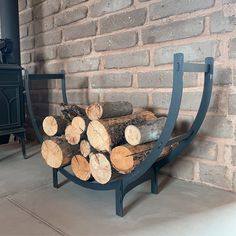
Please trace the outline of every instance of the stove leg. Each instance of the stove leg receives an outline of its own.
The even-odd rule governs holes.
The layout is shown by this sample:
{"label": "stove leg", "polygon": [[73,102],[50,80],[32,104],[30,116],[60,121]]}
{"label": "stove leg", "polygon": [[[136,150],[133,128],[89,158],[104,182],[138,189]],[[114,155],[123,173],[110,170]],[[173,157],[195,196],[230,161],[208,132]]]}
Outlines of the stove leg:
{"label": "stove leg", "polygon": [[58,177],[58,169],[53,168],[53,187],[55,188],[59,188]]}
{"label": "stove leg", "polygon": [[20,137],[20,139],[22,150],[23,155],[24,159],[28,159],[28,158],[26,154],[25,140],[24,135]]}
{"label": "stove leg", "polygon": [[158,172],[156,168],[154,167],[152,167],[152,171],[151,184],[151,192],[154,194],[158,194]]}

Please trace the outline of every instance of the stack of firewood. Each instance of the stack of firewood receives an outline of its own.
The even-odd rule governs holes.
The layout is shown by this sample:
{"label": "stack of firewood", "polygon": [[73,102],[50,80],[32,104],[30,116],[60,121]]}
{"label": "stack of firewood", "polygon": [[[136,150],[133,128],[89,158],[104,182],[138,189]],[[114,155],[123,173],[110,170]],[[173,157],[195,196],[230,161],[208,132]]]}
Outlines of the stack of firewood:
{"label": "stack of firewood", "polygon": [[[163,129],[166,121],[166,117],[158,117],[149,111],[144,111],[137,113],[133,113],[133,106],[128,102],[107,102],[105,103],[95,103],[90,105],[84,109],[77,105],[66,105],[62,104],[61,116],[49,116],[44,119],[43,124],[43,129],[48,138],[43,143],[41,149],[42,156],[47,164],[53,168],[59,168],[66,165],[71,164],[71,168],[75,176],[84,181],[94,178],[99,183],[104,184],[122,174],[127,174],[133,171],[148,155],[151,152]],[[165,147],[161,154],[161,158],[165,156],[171,151],[171,147]]]}

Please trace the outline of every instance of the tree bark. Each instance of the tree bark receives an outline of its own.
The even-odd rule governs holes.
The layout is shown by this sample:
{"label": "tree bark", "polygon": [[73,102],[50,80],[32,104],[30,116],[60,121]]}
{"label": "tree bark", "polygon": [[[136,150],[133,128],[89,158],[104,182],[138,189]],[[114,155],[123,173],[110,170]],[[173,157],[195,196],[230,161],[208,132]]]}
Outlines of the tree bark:
{"label": "tree bark", "polygon": [[101,120],[97,121],[98,120],[91,121],[89,125],[88,124],[87,135],[88,139],[90,143],[96,150],[101,151],[106,151],[110,152],[112,147],[125,143],[125,138],[124,133],[125,129],[128,125],[135,124],[133,125],[141,124],[144,122],[148,121],[152,121],[157,119],[155,115],[151,112],[147,111],[146,111],[135,114],[120,117]]}
{"label": "tree bark", "polygon": [[63,135],[68,124],[68,120],[63,118],[59,116],[47,116],[43,121],[42,127],[43,126],[44,133],[51,137],[52,136],[58,136]]}
{"label": "tree bark", "polygon": [[86,181],[90,179],[91,177],[91,173],[89,165],[89,163],[86,159],[86,158],[80,155],[77,155],[73,157],[71,161],[71,166],[72,170],[76,177],[84,181]]}
{"label": "tree bark", "polygon": [[63,107],[63,110],[61,110],[62,113],[65,118],[66,119],[70,121],[70,122],[72,121],[74,117],[79,116],[86,116],[86,113],[84,108],[82,108],[79,106],[75,104],[61,104],[61,107]]}
{"label": "tree bark", "polygon": [[144,123],[146,124],[136,125],[130,125],[126,127],[125,132],[125,136],[126,140],[129,144],[134,146],[137,145],[150,142],[153,141],[158,140],[161,134],[166,122],[166,118],[165,117],[161,117],[154,121],[148,122]]}
{"label": "tree bark", "polygon": [[122,116],[129,115],[133,113],[133,107],[131,103],[123,101],[118,101],[120,102],[110,102],[100,103],[96,103],[89,105],[86,109],[86,113],[89,119],[92,120],[97,120],[106,118],[110,118]]}
{"label": "tree bark", "polygon": [[67,143],[65,139],[60,137],[57,137],[44,141],[41,147],[41,152],[42,156],[47,164],[48,165],[53,168],[59,168],[67,164],[71,161],[71,158],[75,155],[79,153],[79,147],[78,145],[74,146],[71,146],[71,145]]}
{"label": "tree bark", "polygon": [[[128,144],[120,146],[115,147],[112,151],[110,157],[111,162],[113,166],[119,173],[123,174],[127,174],[133,171],[141,162],[145,160],[148,155],[152,150],[156,143],[157,142],[151,142],[149,143],[148,143],[136,146],[132,146]],[[163,157],[169,154],[170,151],[172,150],[170,146],[164,148],[159,158]]]}

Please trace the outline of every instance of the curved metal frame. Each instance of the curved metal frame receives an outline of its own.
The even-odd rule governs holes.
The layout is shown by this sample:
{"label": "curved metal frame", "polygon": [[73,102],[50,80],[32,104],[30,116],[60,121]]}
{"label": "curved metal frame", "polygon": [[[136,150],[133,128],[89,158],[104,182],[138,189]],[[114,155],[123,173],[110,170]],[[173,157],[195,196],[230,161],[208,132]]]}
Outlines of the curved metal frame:
{"label": "curved metal frame", "polygon": [[61,86],[63,101],[63,103],[68,104],[68,102],[66,92],[65,72],[62,69],[61,73],[57,74],[29,74],[27,70],[24,70],[24,83],[26,99],[26,102],[29,115],[38,141],[41,143],[43,142],[43,137],[37,124],[37,120],[36,119],[32,108],[32,104],[30,94],[30,88],[29,81],[42,80],[51,80],[60,79],[61,81]]}
{"label": "curved metal frame", "polygon": [[[148,180],[151,180],[151,193],[158,194],[158,182],[157,177],[160,169],[167,164],[177,158],[181,153],[190,143],[196,135],[202,124],[207,112],[209,106],[212,90],[213,80],[213,71],[214,59],[209,57],[205,59],[205,64],[200,64],[184,63],[184,55],[180,53],[174,55],[173,76],[173,85],[171,101],[165,126],[160,137],[152,151],[144,161],[132,172],[108,183],[104,185],[98,183],[94,181],[85,182],[78,179],[65,169],[67,166],[57,169],[53,169],[53,185],[56,189],[60,187],[58,180],[58,172],[59,172],[74,183],[83,187],[96,190],[109,190],[114,189],[116,198],[116,214],[120,216],[124,216],[123,205],[123,201],[125,194],[138,185]],[[184,72],[204,72],[205,74],[204,88],[200,106],[195,119],[189,131],[177,137],[171,138],[171,135],[175,126],[178,116],[181,104],[183,89],[183,76]],[[178,143],[177,147],[166,157],[164,159],[158,160],[160,154],[165,146],[170,145],[176,143]],[[32,114],[31,101],[29,95],[29,86],[28,88],[29,74],[26,78],[26,93],[28,104],[29,113],[31,114],[32,121],[34,120],[34,116]],[[64,76],[63,75],[62,84],[62,93],[64,102],[67,103]],[[39,74],[34,77],[42,79]],[[31,122],[36,126],[37,126],[36,122]]]}

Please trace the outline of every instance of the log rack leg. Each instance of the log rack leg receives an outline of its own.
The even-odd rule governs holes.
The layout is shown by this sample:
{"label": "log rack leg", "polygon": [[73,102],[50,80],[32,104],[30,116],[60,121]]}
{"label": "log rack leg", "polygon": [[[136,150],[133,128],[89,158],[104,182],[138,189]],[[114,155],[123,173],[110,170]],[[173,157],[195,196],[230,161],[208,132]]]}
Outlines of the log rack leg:
{"label": "log rack leg", "polygon": [[123,185],[122,180],[121,182],[117,188],[116,187],[115,193],[116,197],[115,195],[116,201],[116,214],[121,217],[123,217],[124,213],[123,206],[123,200],[124,196],[123,189]]}
{"label": "log rack leg", "polygon": [[59,188],[58,177],[58,169],[53,168],[53,187],[55,188]]}
{"label": "log rack leg", "polygon": [[158,172],[156,167],[154,165],[152,168],[151,186],[151,193],[156,194],[158,194]]}

